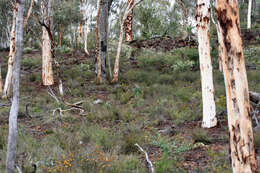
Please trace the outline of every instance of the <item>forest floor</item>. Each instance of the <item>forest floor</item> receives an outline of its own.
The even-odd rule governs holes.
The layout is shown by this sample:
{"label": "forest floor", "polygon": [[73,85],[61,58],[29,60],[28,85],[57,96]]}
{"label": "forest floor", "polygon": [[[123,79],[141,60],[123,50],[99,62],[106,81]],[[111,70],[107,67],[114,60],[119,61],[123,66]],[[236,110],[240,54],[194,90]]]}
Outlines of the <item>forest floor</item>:
{"label": "forest floor", "polygon": [[[197,49],[187,47],[174,49],[166,52],[155,51],[148,49],[135,49],[124,44],[120,64],[120,82],[114,86],[106,82],[98,86],[95,81],[95,62],[93,56],[86,58],[81,51],[57,51],[57,56],[62,68],[65,93],[63,99],[59,96],[56,84],[53,89],[60,101],[58,102],[48,94],[48,89],[41,84],[41,62],[40,51],[25,50],[22,62],[21,89],[21,99],[18,120],[19,134],[18,138],[17,165],[26,173],[33,172],[35,166],[37,173],[57,172],[68,173],[144,173],[150,171],[144,155],[135,144],[139,144],[148,154],[155,167],[156,173],[179,173],[183,172],[196,173],[231,173],[231,167],[229,149],[229,138],[227,122],[225,92],[223,74],[217,70],[217,51],[213,50],[215,96],[217,111],[218,125],[210,129],[201,129],[202,111],[200,73],[198,69],[198,56]],[[260,45],[253,45],[245,48],[245,57],[247,62],[249,87],[251,91],[260,92]],[[4,172],[6,148],[8,131],[8,117],[11,103],[7,100],[0,100],[0,172]],[[0,52],[0,60],[3,65],[3,77],[5,77],[7,68],[6,63],[8,52]],[[260,165],[260,131],[255,136],[255,142],[259,165]],[[114,57],[116,51],[112,51],[110,56]]]}

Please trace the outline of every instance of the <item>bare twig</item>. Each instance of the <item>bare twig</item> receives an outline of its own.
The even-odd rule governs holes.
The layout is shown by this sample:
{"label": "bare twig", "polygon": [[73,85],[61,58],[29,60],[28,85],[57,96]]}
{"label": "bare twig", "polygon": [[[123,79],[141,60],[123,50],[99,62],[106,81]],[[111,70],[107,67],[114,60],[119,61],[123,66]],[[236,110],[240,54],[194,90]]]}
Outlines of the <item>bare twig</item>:
{"label": "bare twig", "polygon": [[20,170],[19,166],[16,165],[16,167],[18,171],[18,173],[22,173],[21,168]]}
{"label": "bare twig", "polygon": [[73,110],[79,110],[81,115],[82,114],[83,114],[85,110],[80,108],[73,107],[68,109],[62,110],[61,108],[57,108],[53,110],[53,116],[56,114],[54,113],[58,111],[60,115],[61,116],[65,115],[63,113]]}
{"label": "bare twig", "polygon": [[59,100],[49,85],[48,87],[48,91],[49,89],[48,94],[55,99],[58,104],[60,104],[60,101]]}
{"label": "bare twig", "polygon": [[[259,105],[260,107],[260,102],[257,104],[255,104],[255,109],[251,104],[250,109],[251,112],[250,113],[252,117],[253,119],[254,117],[257,127],[260,127],[260,124],[258,120],[256,115],[260,113],[258,109]],[[253,103],[255,102],[250,102]]]}
{"label": "bare twig", "polygon": [[148,155],[146,151],[141,147],[139,147],[141,146],[136,143],[135,146],[137,146],[145,155],[147,163],[148,163],[152,173],[154,173],[154,167],[151,161],[150,160]]}

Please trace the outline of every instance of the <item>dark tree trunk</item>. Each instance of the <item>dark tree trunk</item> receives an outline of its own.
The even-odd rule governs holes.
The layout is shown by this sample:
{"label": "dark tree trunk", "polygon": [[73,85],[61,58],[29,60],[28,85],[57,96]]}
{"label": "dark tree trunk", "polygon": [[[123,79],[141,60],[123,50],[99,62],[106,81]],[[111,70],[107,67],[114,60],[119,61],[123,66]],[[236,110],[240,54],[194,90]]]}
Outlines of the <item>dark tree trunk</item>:
{"label": "dark tree trunk", "polygon": [[99,42],[100,47],[100,51],[101,65],[102,75],[106,76],[106,69],[107,65],[106,61],[108,61],[108,21],[110,8],[112,4],[113,0],[104,0],[101,10],[100,15],[99,39],[100,43]]}

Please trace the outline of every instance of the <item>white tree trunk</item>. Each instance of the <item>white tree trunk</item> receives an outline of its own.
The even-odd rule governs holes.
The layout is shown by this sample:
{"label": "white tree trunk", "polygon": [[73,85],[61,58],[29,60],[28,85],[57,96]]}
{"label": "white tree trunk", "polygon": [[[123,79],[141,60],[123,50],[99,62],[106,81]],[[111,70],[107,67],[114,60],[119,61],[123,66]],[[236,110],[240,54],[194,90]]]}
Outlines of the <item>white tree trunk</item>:
{"label": "white tree trunk", "polygon": [[198,0],[197,3],[197,13],[196,17],[197,23],[198,38],[199,46],[199,56],[200,62],[201,80],[202,90],[203,112],[203,116],[202,127],[205,128],[210,128],[216,126],[217,123],[216,112],[214,97],[214,91],[212,65],[210,51],[210,40],[209,36],[210,22],[210,0]]}
{"label": "white tree trunk", "polygon": [[126,19],[128,15],[132,10],[135,6],[135,5],[140,3],[142,0],[139,1],[139,2],[134,5],[128,4],[127,5],[127,6],[123,15],[122,22],[121,20],[120,35],[118,45],[117,52],[115,60],[113,74],[113,78],[111,82],[112,83],[116,83],[118,82],[119,66],[119,62],[121,50],[123,41],[124,29],[124,22]]}
{"label": "white tree trunk", "polygon": [[89,55],[88,48],[87,43],[88,45],[87,41],[88,43],[88,19],[86,19],[88,18],[84,19],[84,27],[83,31],[84,39],[84,51],[87,57]]}
{"label": "white tree trunk", "polygon": [[254,141],[251,117],[250,114],[250,108],[248,86],[245,63],[240,30],[239,13],[238,3],[237,0],[216,0],[216,8],[218,21],[220,25],[220,32],[222,35],[223,40],[221,41],[221,45],[223,48],[223,69],[225,81],[226,93],[227,100],[228,122],[230,137],[231,154],[232,162],[232,168],[234,173],[257,173],[257,163],[255,151],[254,146]]}
{"label": "white tree trunk", "polygon": [[[49,86],[54,84],[53,72],[52,65],[52,61],[51,45],[51,41],[49,37],[48,32],[46,28],[42,26],[42,75],[43,85]],[[51,22],[49,12],[50,12],[49,5],[50,1],[49,0],[47,8],[43,2],[42,2],[41,6],[42,10],[43,22],[46,24],[51,28]]]}
{"label": "white tree trunk", "polygon": [[21,62],[23,47],[23,18],[24,4],[24,0],[19,0],[18,3],[18,12],[16,22],[16,30],[15,53],[14,60],[13,81],[12,79],[13,87],[13,97],[12,102],[9,119],[9,128],[8,143],[6,157],[6,173],[13,173],[15,168],[16,149],[17,147],[17,120],[19,105],[19,92],[20,74],[20,70]]}
{"label": "white tree trunk", "polygon": [[248,9],[247,22],[247,29],[250,29],[251,27],[251,18],[252,4],[252,0],[249,0],[248,5]]}
{"label": "white tree trunk", "polygon": [[16,2],[15,7],[13,7],[13,17],[11,33],[10,47],[8,63],[8,69],[5,81],[3,93],[3,97],[5,98],[10,96],[11,92],[11,88],[13,72],[13,61],[15,52],[15,48],[16,26],[17,8],[17,4]]}

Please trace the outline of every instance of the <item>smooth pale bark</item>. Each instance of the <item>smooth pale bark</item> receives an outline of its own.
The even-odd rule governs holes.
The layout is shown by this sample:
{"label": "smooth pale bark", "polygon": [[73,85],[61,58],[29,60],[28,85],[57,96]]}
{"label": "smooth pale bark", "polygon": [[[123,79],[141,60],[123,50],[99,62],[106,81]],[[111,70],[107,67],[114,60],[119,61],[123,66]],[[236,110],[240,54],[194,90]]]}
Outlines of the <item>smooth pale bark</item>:
{"label": "smooth pale bark", "polygon": [[252,0],[247,0],[249,1],[248,4],[248,9],[247,22],[247,29],[250,29],[251,27],[251,18],[252,4]]}
{"label": "smooth pale bark", "polygon": [[17,2],[13,8],[13,17],[11,33],[10,48],[8,62],[8,69],[5,81],[3,93],[3,97],[5,98],[10,96],[11,92],[11,88],[13,72],[13,62],[15,51],[15,47],[16,25],[17,10],[18,10],[17,6]]}
{"label": "smooth pale bark", "polygon": [[88,48],[87,44],[88,38],[88,21],[89,15],[88,17],[87,7],[88,5],[87,0],[81,0],[81,13],[83,17],[83,35],[84,47],[84,51],[87,57],[88,56],[89,56]]}
{"label": "smooth pale bark", "polygon": [[89,56],[88,48],[87,44],[88,38],[88,20],[87,17],[84,21],[84,32],[83,30],[84,34],[84,51],[87,57],[88,56]]}
{"label": "smooth pale bark", "polygon": [[217,27],[218,43],[218,53],[219,51],[218,57],[219,71],[223,72],[223,58],[221,57],[225,56],[223,54],[223,45],[221,45],[221,42],[223,42],[223,35],[221,34],[221,30],[219,22],[218,22],[216,26]]}
{"label": "smooth pale bark", "polygon": [[[131,11],[128,15],[125,21],[125,40],[128,41],[132,41],[133,39],[133,34],[132,30],[133,24],[133,10],[131,10]],[[131,4],[129,5],[131,9],[134,4],[134,0],[128,0],[128,4]]]}
{"label": "smooth pale bark", "polygon": [[248,85],[242,42],[240,30],[239,13],[238,3],[237,0],[216,0],[216,5],[217,17],[220,25],[221,33],[223,37],[221,44],[223,48],[223,69],[225,81],[227,103],[228,119],[228,123],[230,135],[231,156],[232,162],[232,168],[234,173],[257,173],[257,163],[255,151],[254,146],[254,140],[252,127],[252,123],[250,115],[249,93],[248,89]]}
{"label": "smooth pale bark", "polygon": [[[42,75],[43,85],[47,86],[55,84],[54,83],[54,79],[53,75],[52,62],[51,43],[47,29],[43,26],[42,27]],[[41,6],[42,10],[43,21],[44,23],[49,25],[48,27],[52,28],[51,27],[51,19],[50,19],[51,5],[52,1],[49,1],[48,4],[47,8],[43,2],[42,2]]]}
{"label": "smooth pale bark", "polygon": [[19,0],[18,3],[18,12],[16,22],[16,37],[15,46],[16,44],[14,60],[13,81],[12,79],[13,87],[13,97],[12,102],[9,119],[9,128],[8,141],[6,157],[6,173],[13,173],[15,168],[16,149],[17,147],[17,119],[19,107],[19,92],[20,74],[20,70],[21,62],[23,47],[23,18],[24,4],[24,0]]}
{"label": "smooth pale bark", "polygon": [[121,21],[120,34],[119,41],[118,45],[117,52],[115,60],[113,74],[113,78],[111,82],[112,83],[116,83],[118,82],[119,66],[119,62],[121,50],[123,41],[124,27],[124,23],[123,21],[125,21],[127,16],[130,11],[129,12],[130,4],[128,4],[124,13],[122,22]]}
{"label": "smooth pale bark", "polygon": [[197,3],[197,9],[196,13],[197,13],[196,17],[197,25],[198,36],[199,48],[198,46],[199,52],[200,65],[201,79],[202,92],[203,110],[203,116],[202,127],[205,128],[209,128],[213,127],[217,125],[216,110],[214,95],[213,74],[212,65],[210,51],[210,39],[209,35],[210,25],[210,0],[198,0]]}
{"label": "smooth pale bark", "polygon": [[96,34],[97,48],[96,46],[97,56],[97,82],[98,84],[102,83],[101,72],[101,51],[100,36],[99,29],[100,31],[100,17],[101,9],[103,4],[103,0],[100,0],[99,3],[99,5],[97,15],[97,19]]}

